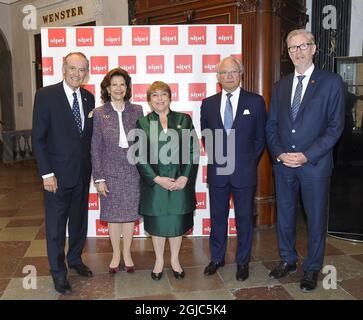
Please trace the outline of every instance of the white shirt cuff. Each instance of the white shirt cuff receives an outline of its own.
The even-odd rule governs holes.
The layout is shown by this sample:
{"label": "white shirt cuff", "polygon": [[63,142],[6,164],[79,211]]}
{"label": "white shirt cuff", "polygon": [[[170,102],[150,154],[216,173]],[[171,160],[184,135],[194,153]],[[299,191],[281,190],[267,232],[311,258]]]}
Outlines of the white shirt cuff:
{"label": "white shirt cuff", "polygon": [[44,179],[51,177],[56,175],[53,173],[48,173],[50,174],[42,175],[43,180]]}

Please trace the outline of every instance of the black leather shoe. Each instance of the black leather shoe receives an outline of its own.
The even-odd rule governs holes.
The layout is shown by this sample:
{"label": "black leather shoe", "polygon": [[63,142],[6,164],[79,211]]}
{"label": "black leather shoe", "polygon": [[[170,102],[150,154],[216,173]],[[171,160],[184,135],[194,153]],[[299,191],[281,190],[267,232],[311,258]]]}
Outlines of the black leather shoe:
{"label": "black leather shoe", "polygon": [[239,281],[245,281],[249,276],[249,268],[248,264],[244,264],[246,265],[237,265],[236,279]]}
{"label": "black leather shoe", "polygon": [[300,288],[303,292],[307,292],[311,291],[315,289],[317,285],[318,272],[314,271],[304,271],[304,275],[301,280],[300,284]]}
{"label": "black leather shoe", "polygon": [[183,279],[185,276],[185,271],[183,270],[180,272],[175,271],[172,269],[174,277],[177,279]]}
{"label": "black leather shoe", "polygon": [[66,277],[61,277],[59,278],[53,278],[54,286],[55,286],[55,290],[61,294],[65,295],[69,295],[72,294],[72,289]]}
{"label": "black leather shoe", "polygon": [[75,265],[69,265],[69,266],[70,269],[74,269],[80,276],[87,277],[92,277],[93,275],[92,271],[85,265],[82,263],[83,264]]}
{"label": "black leather shoe", "polygon": [[219,262],[217,262],[211,261],[205,269],[204,272],[205,275],[211,275],[215,273],[219,267],[223,267],[225,265],[225,261],[223,260]]}
{"label": "black leather shoe", "polygon": [[287,262],[281,261],[279,265],[272,270],[269,274],[269,277],[273,279],[279,279],[285,276],[293,273],[296,272],[297,268],[296,267],[296,263],[292,265],[289,265]]}
{"label": "black leather shoe", "polygon": [[160,280],[162,278],[163,272],[162,270],[160,273],[154,273],[152,270],[151,274],[151,278],[154,280]]}

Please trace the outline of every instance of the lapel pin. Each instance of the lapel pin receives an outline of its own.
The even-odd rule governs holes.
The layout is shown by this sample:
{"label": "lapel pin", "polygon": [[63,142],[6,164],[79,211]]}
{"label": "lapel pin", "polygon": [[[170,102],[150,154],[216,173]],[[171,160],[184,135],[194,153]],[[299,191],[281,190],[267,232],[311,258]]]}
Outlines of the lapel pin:
{"label": "lapel pin", "polygon": [[315,82],[315,80],[311,80],[311,83],[314,84]]}
{"label": "lapel pin", "polygon": [[93,116],[93,111],[90,111],[88,114],[88,118],[92,118]]}

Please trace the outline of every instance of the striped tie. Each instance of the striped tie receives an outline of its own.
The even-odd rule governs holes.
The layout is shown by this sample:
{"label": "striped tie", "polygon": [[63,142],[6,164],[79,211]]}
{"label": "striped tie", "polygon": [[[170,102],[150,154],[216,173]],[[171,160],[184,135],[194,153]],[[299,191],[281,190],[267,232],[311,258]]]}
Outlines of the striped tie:
{"label": "striped tie", "polygon": [[233,122],[233,113],[232,106],[230,98],[232,97],[232,95],[231,93],[227,93],[227,98],[225,107],[224,118],[224,127],[228,135],[230,130],[232,128]]}
{"label": "striped tie", "polygon": [[83,132],[82,131],[82,123],[80,113],[79,103],[78,102],[77,95],[74,91],[73,96],[74,98],[73,103],[72,110],[75,120],[79,133]]}
{"label": "striped tie", "polygon": [[297,76],[298,80],[298,84],[297,84],[293,100],[291,107],[291,112],[292,118],[294,121],[296,117],[299,110],[299,109],[301,102],[302,89],[303,87],[302,82],[305,77],[306,76]]}

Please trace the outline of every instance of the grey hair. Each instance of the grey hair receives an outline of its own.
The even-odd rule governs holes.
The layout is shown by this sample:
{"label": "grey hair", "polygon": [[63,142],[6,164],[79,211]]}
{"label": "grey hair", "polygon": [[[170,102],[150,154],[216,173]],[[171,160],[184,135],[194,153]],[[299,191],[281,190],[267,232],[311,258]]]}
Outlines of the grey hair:
{"label": "grey hair", "polygon": [[67,65],[68,62],[67,61],[68,58],[73,55],[77,55],[85,59],[86,61],[86,69],[89,70],[89,61],[85,54],[84,54],[81,52],[71,52],[67,54],[64,58],[63,62],[63,66]]}
{"label": "grey hair", "polygon": [[220,66],[225,62],[223,61],[230,60],[231,60],[236,63],[239,67],[239,71],[243,74],[244,70],[244,67],[241,61],[238,59],[232,56],[228,56],[228,57],[223,58],[219,63],[217,66],[217,72],[219,72],[220,68]]}
{"label": "grey hair", "polygon": [[303,34],[308,36],[310,42],[314,44],[315,44],[315,38],[313,34],[309,31],[304,29],[294,29],[296,30],[292,30],[287,36],[286,40],[286,44],[288,45],[288,41],[293,37],[298,35]]}

